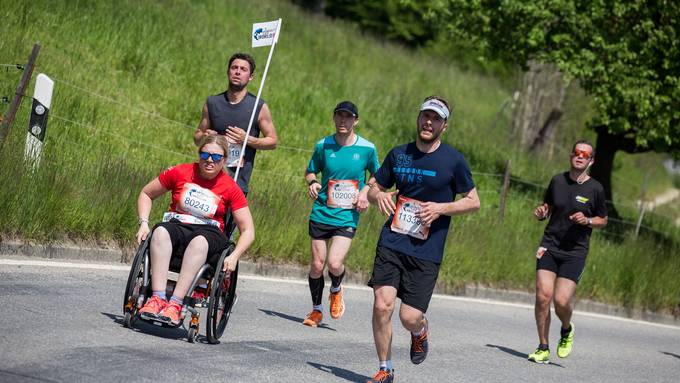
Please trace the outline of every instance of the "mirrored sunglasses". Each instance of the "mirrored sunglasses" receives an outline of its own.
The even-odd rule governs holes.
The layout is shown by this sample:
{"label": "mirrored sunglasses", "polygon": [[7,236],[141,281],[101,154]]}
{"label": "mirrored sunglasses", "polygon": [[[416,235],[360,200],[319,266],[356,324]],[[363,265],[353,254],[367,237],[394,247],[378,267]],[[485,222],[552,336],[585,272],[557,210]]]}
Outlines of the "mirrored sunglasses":
{"label": "mirrored sunglasses", "polygon": [[574,150],[573,155],[576,157],[581,157],[585,159],[590,159],[591,157],[591,153],[586,151],[576,150]]}
{"label": "mirrored sunglasses", "polygon": [[214,153],[210,153],[202,151],[199,154],[199,158],[205,161],[209,160],[207,159],[211,157],[213,162],[217,162],[221,161],[224,157],[224,155],[222,154]]}

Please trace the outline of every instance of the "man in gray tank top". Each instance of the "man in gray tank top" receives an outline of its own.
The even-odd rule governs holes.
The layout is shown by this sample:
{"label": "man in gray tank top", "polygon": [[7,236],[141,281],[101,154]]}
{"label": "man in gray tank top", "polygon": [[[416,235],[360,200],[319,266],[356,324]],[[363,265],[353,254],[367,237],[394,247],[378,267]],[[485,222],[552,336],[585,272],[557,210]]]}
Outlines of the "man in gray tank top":
{"label": "man in gray tank top", "polygon": [[241,164],[238,160],[253,109],[255,105],[256,96],[247,91],[247,86],[254,76],[255,62],[251,55],[243,53],[236,53],[230,57],[227,70],[228,80],[228,89],[221,94],[209,96],[203,108],[201,121],[194,135],[195,144],[199,145],[203,137],[216,134],[225,135],[230,143],[227,164],[228,173],[234,177],[237,167],[241,167],[237,183],[243,192],[247,194],[249,190],[248,186],[254,163],[256,150],[270,150],[275,149],[277,142],[277,135],[268,106],[261,98],[258,103],[256,115],[251,128],[246,147]]}

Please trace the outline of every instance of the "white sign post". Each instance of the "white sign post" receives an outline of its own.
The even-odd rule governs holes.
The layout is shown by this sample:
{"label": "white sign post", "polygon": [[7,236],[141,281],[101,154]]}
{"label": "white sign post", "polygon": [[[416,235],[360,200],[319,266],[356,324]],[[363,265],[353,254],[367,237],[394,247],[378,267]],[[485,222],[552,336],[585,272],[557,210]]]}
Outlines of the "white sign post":
{"label": "white sign post", "polygon": [[42,149],[46,131],[48,114],[50,109],[54,83],[49,77],[44,74],[40,73],[36,79],[33,100],[28,129],[25,147],[25,161],[32,163],[35,169],[38,166],[41,158]]}
{"label": "white sign post", "polygon": [[[273,54],[274,48],[278,40],[280,33],[282,19],[279,18],[278,20],[261,23],[254,23],[253,25],[251,38],[252,40],[252,47],[271,46],[269,54],[255,101],[255,105],[252,111],[245,137],[241,150],[240,157],[238,163],[241,163],[244,154],[248,139],[261,95],[267,75],[268,70]],[[234,180],[238,180],[238,176],[241,168],[239,165],[236,170]]]}

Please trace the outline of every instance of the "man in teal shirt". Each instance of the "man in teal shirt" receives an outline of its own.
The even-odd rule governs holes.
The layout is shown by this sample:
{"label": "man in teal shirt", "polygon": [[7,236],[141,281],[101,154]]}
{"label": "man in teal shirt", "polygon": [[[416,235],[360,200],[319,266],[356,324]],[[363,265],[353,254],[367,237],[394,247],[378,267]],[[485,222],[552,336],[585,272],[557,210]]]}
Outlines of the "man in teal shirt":
{"label": "man in teal shirt", "polygon": [[[313,308],[302,324],[316,328],[323,320],[322,298],[324,285],[323,270],[326,259],[328,257],[328,273],[331,280],[330,311],[332,319],[338,319],[343,315],[345,307],[341,285],[345,272],[344,259],[349,249],[359,221],[359,214],[368,208],[366,177],[366,170],[372,176],[379,167],[376,148],[372,143],[354,133],[354,129],[359,120],[358,109],[352,102],[345,101],[338,104],[334,109],[333,118],[336,128],[336,133],[324,138],[317,143],[307,168],[305,178],[308,184],[308,194],[314,202],[309,222],[309,231],[312,257],[309,275],[309,285],[313,304]],[[315,177],[318,172],[322,174],[321,182]]]}

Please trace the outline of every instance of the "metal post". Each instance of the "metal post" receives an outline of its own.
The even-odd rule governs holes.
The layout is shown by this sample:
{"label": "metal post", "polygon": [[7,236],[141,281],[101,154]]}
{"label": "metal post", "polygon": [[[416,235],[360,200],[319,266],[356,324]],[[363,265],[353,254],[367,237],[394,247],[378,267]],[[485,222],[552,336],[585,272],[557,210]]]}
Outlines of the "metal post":
{"label": "metal post", "polygon": [[504,216],[504,212],[506,204],[508,190],[510,185],[511,165],[511,161],[509,158],[506,162],[505,170],[502,189],[500,194],[499,217],[502,223]]}
{"label": "metal post", "polygon": [[645,212],[645,204],[644,197],[645,199],[646,190],[649,178],[649,172],[647,172],[643,181],[639,201],[639,214],[635,230],[635,238],[639,237],[638,236]]}
{"label": "metal post", "polygon": [[34,45],[21,79],[17,88],[13,99],[8,111],[6,118],[0,126],[0,151],[9,133],[17,111],[20,105],[26,89],[30,81],[40,49],[40,45],[36,43]]}

